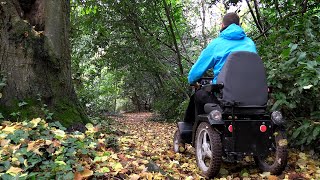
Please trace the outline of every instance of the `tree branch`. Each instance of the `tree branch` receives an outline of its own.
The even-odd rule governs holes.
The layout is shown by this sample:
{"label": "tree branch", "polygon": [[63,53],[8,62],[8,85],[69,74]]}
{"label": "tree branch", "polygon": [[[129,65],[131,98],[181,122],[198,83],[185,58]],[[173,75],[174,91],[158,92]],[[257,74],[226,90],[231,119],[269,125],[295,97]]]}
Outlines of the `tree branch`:
{"label": "tree branch", "polygon": [[166,15],[169,22],[169,28],[171,32],[173,40],[173,41],[176,51],[179,69],[182,76],[184,74],[183,69],[183,67],[181,61],[182,58],[181,57],[180,51],[178,46],[175,34],[173,27],[173,25],[170,10],[168,5],[166,1],[167,0],[163,0],[163,2],[165,10]]}
{"label": "tree branch", "polygon": [[284,19],[289,18],[287,17],[294,16],[300,14],[305,14],[303,13],[307,12],[307,4],[308,0],[304,0],[302,6],[303,4],[303,9],[302,9],[299,11],[297,11],[289,13],[281,18],[276,22],[270,26],[265,30],[258,36],[253,39],[256,40],[263,36],[264,35],[273,27],[278,24]]}
{"label": "tree branch", "polygon": [[205,16],[205,1],[203,0],[201,0],[202,14],[202,19],[201,17],[202,25],[202,29],[203,43],[203,47],[204,49],[207,45],[207,40],[205,32],[205,19],[206,21]]}
{"label": "tree branch", "polygon": [[254,4],[256,13],[257,17],[256,15],[257,20],[260,25],[261,29],[264,30],[264,27],[261,21],[260,12],[259,11],[258,4],[257,0],[254,0]]}
{"label": "tree branch", "polygon": [[275,3],[275,7],[280,17],[281,18],[282,18],[282,14],[279,8],[279,4],[278,0],[274,0],[276,1],[273,3]]}
{"label": "tree branch", "polygon": [[263,30],[258,21],[255,15],[249,2],[249,0],[246,0],[246,2],[249,8],[249,10],[253,18],[256,25],[260,32],[261,33],[263,33]]}

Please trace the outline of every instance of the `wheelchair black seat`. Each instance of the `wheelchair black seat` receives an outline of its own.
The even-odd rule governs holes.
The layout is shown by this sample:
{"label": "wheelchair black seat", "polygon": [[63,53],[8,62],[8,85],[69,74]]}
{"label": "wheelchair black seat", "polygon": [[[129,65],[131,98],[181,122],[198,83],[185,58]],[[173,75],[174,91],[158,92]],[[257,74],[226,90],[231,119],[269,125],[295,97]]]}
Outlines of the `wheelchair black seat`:
{"label": "wheelchair black seat", "polygon": [[224,86],[221,90],[221,97],[218,97],[221,106],[225,108],[224,112],[231,108],[230,104],[234,104],[232,106],[239,108],[235,108],[240,114],[242,110],[248,112],[255,111],[256,109],[259,113],[264,113],[268,98],[268,89],[265,70],[263,63],[260,57],[255,53],[248,52],[242,51],[238,51],[240,52],[235,52],[229,55],[227,60],[217,79],[217,84],[223,84]]}

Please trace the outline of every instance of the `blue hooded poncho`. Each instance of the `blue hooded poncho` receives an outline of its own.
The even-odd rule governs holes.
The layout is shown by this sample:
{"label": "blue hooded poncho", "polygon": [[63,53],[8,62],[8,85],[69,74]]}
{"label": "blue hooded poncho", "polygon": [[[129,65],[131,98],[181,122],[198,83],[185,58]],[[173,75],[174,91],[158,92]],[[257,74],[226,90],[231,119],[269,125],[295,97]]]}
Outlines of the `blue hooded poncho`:
{"label": "blue hooded poncho", "polygon": [[247,51],[257,53],[255,45],[253,41],[249,38],[246,35],[241,27],[235,24],[231,24],[224,30],[220,33],[219,37],[211,41],[211,42],[201,53],[198,59],[191,69],[188,76],[188,83],[192,84],[199,80],[207,70],[213,67],[213,71],[214,75],[213,83],[215,84],[219,73],[221,70],[226,60],[228,55],[232,52],[237,51]]}

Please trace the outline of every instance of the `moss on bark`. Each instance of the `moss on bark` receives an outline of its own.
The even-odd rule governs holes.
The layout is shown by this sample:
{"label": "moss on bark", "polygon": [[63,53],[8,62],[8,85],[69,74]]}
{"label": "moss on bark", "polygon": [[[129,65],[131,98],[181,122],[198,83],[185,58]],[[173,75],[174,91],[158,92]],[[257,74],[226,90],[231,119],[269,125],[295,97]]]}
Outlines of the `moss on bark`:
{"label": "moss on bark", "polygon": [[56,103],[55,107],[54,111],[55,109],[54,119],[55,119],[61,122],[61,124],[65,126],[66,127],[68,127],[76,123],[83,122],[81,123],[85,124],[90,122],[87,116],[83,113],[80,112],[84,112],[82,108],[81,107],[69,102],[65,100],[61,100]]}
{"label": "moss on bark", "polygon": [[46,119],[48,113],[53,113],[52,119],[47,119],[48,122],[59,121],[63,126],[67,127],[80,123],[85,124],[91,122],[85,114],[79,112],[83,112],[82,108],[71,103],[65,100],[61,100],[49,107],[42,103],[38,100],[33,99],[29,99],[24,101],[17,101],[16,99],[14,105],[9,107],[7,106],[0,105],[0,112],[5,118],[4,120],[18,121],[29,120],[40,117],[41,118]]}

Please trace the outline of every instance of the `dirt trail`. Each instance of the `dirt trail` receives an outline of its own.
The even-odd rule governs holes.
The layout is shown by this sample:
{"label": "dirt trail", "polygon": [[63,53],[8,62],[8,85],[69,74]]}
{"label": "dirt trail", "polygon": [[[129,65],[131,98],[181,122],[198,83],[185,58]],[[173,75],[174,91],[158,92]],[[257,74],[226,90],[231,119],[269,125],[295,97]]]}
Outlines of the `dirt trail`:
{"label": "dirt trail", "polygon": [[[173,134],[176,129],[176,125],[171,123],[162,123],[148,120],[152,117],[152,113],[129,113],[115,119],[116,121],[116,128],[125,134],[119,138],[120,148],[118,155],[119,159],[125,169],[121,172],[119,177],[125,179],[204,179],[201,174],[196,164],[194,149],[190,146],[187,146],[187,151],[183,154],[177,154],[173,152],[172,147]],[[277,179],[320,179],[320,174],[319,161],[314,161],[308,153],[290,152],[290,157],[288,165],[285,172],[279,176],[273,176],[267,173],[261,173],[255,166],[251,158],[245,158],[243,162],[233,164],[223,163],[218,179],[266,179],[276,180]]]}

